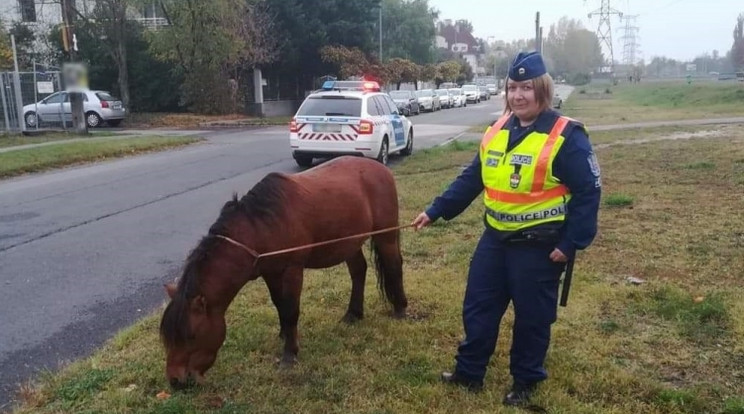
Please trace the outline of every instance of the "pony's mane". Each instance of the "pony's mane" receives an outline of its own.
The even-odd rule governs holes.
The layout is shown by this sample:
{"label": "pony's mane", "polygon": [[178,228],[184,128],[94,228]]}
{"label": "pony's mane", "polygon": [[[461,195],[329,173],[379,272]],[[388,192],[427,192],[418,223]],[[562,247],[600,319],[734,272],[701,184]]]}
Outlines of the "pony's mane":
{"label": "pony's mane", "polygon": [[239,200],[236,193],[222,208],[219,216],[209,230],[208,235],[203,237],[195,248],[189,253],[182,276],[179,281],[176,294],[166,308],[160,326],[160,334],[165,344],[168,348],[185,345],[191,335],[188,322],[188,312],[191,300],[201,292],[198,269],[201,264],[209,258],[218,239],[213,235],[227,235],[229,229],[228,225],[237,214],[253,222],[270,222],[274,224],[279,220],[286,207],[287,185],[290,181],[286,176],[279,173],[270,173],[259,182]]}

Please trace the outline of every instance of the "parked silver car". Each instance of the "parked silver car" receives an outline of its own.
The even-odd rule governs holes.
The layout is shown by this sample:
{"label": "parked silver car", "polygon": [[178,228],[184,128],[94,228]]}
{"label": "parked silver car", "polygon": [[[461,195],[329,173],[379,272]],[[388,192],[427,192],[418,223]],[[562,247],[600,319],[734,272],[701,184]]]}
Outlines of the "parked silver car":
{"label": "parked silver car", "polygon": [[[84,113],[88,127],[93,128],[98,127],[104,122],[111,126],[118,126],[126,116],[126,109],[121,101],[106,91],[96,90],[85,90],[84,95]],[[52,94],[36,103],[23,106],[24,119],[28,127],[33,128],[43,123],[72,122],[72,114],[69,94],[65,91],[60,91]]]}

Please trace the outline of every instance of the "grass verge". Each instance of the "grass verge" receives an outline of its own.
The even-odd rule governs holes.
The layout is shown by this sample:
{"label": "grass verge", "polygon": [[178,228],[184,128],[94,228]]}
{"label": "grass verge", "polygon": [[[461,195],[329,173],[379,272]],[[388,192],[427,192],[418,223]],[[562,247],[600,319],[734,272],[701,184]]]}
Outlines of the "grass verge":
{"label": "grass verge", "polygon": [[[730,117],[744,117],[744,84],[709,81],[697,81],[690,85],[684,82],[650,82],[638,84],[621,84],[617,86],[611,86],[607,84],[592,84],[575,88],[560,111],[568,116],[579,120],[587,125],[590,131],[597,125],[626,124],[643,122]],[[662,132],[667,133],[674,132],[683,133],[690,129],[682,127],[665,127]],[[470,127],[468,132],[483,133],[487,125]],[[643,129],[644,134],[652,135],[660,132],[660,128]]]}
{"label": "grass verge", "polygon": [[[547,362],[550,379],[541,386],[533,402],[555,413],[742,413],[744,404],[744,311],[742,286],[744,233],[738,224],[744,183],[744,133],[734,129],[725,135],[707,140],[654,141],[642,144],[604,147],[596,150],[602,167],[605,201],[616,193],[633,202],[603,203],[600,212],[600,232],[593,246],[578,256],[570,305],[560,309]],[[460,315],[468,263],[483,226],[480,199],[452,222],[438,222],[421,232],[402,232],[405,284],[410,303],[409,320],[393,321],[377,295],[371,270],[367,282],[365,321],[349,326],[338,322],[348,303],[350,284],[345,266],[306,272],[300,320],[301,350],[299,364],[291,371],[277,371],[276,359],[280,354],[277,315],[263,283],[248,283],[229,310],[227,340],[204,386],[160,400],[156,395],[167,387],[157,329],[161,310],[120,333],[95,354],[23,388],[24,404],[16,413],[102,412],[123,413],[459,413],[517,413],[502,406],[501,399],[509,383],[508,360],[513,313],[508,310],[496,351],[490,363],[484,392],[476,395],[438,383],[439,371],[451,368],[462,330]],[[401,222],[409,221],[458,175],[477,149],[477,143],[457,143],[450,146],[418,152],[395,168],[401,201]],[[630,276],[643,281],[640,285],[626,282]],[[704,169],[687,167],[701,163],[711,164]]]}
{"label": "grass verge", "polygon": [[133,113],[123,122],[122,127],[127,128],[201,128],[210,127],[247,126],[255,125],[259,126],[280,125],[287,125],[292,117],[286,116],[257,118],[259,117],[248,117],[241,114],[219,115],[205,115],[185,113]]}
{"label": "grass verge", "polygon": [[696,81],[689,85],[685,82],[673,82],[669,81],[634,84],[621,84],[617,86],[595,85],[576,87],[568,100],[564,102],[565,107],[563,111],[568,115],[585,122],[588,126],[595,125],[620,124],[653,121],[676,120],[742,116],[742,105],[744,105],[744,84],[712,81]]}
{"label": "grass verge", "polygon": [[80,141],[64,142],[32,148],[14,150],[0,153],[0,178],[8,178],[24,174],[39,172],[61,167],[86,163],[174,148],[200,142],[202,138],[194,137],[145,136],[131,138],[92,138]]}
{"label": "grass verge", "polygon": [[26,136],[19,134],[0,134],[0,148],[5,148],[26,145],[61,141],[80,138],[81,139],[85,139],[116,136],[120,134],[108,131],[102,131],[100,132],[92,132],[87,136],[83,136],[70,133],[59,132],[47,133],[36,136]]}

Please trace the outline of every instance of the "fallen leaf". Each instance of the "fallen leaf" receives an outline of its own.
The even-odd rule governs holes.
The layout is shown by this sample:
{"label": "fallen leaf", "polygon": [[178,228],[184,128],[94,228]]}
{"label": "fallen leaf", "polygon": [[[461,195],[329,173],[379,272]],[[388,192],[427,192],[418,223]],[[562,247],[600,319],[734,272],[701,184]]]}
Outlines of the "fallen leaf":
{"label": "fallen leaf", "polygon": [[704,296],[699,296],[694,298],[694,303],[702,303],[704,300],[705,299]]}
{"label": "fallen leaf", "polygon": [[171,395],[167,392],[166,391],[162,391],[156,395],[157,398],[163,400],[170,398]]}
{"label": "fallen leaf", "polygon": [[130,392],[138,388],[136,384],[129,384],[125,389],[125,391]]}
{"label": "fallen leaf", "polygon": [[633,277],[628,277],[627,280],[630,283],[635,285],[639,285],[645,282],[644,280],[639,278]]}

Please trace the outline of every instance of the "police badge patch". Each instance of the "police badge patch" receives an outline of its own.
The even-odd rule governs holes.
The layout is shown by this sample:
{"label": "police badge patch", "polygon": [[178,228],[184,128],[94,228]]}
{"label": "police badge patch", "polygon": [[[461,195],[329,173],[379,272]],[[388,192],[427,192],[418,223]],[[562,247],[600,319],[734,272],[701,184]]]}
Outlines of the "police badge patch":
{"label": "police badge patch", "polygon": [[491,157],[487,157],[489,158],[486,158],[486,166],[489,167],[497,167],[499,163],[499,159]]}
{"label": "police badge patch", "polygon": [[592,152],[587,159],[588,162],[592,173],[595,177],[600,177],[601,171],[600,172],[600,167],[595,153]]}

